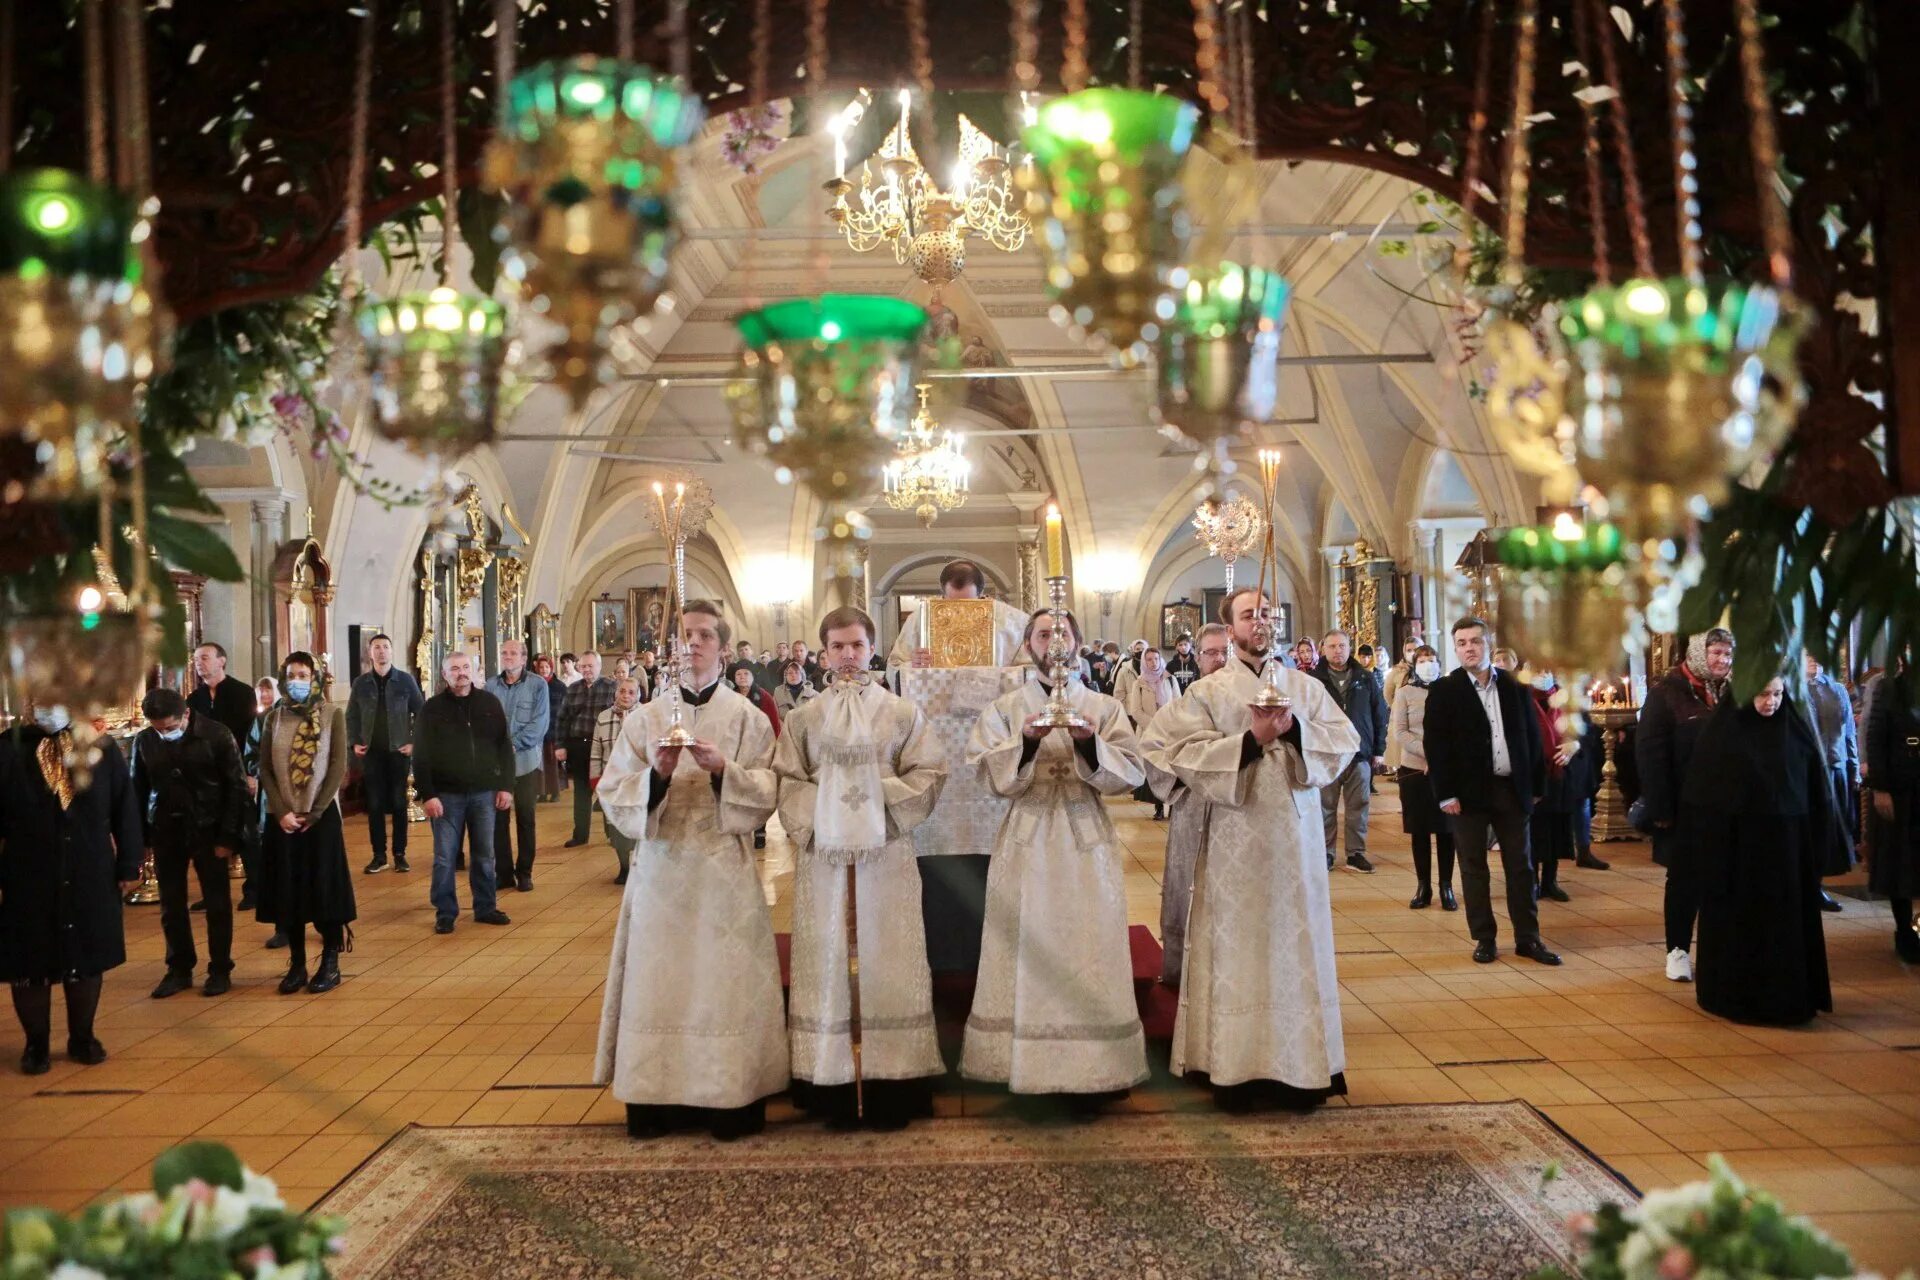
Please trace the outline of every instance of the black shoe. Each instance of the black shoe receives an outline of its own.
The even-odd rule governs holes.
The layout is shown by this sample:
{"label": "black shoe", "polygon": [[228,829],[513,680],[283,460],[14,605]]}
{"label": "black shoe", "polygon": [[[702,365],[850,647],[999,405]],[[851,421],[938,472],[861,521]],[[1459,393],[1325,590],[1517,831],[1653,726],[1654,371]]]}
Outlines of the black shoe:
{"label": "black shoe", "polygon": [[502,911],[496,909],[486,913],[475,913],[473,918],[476,923],[501,926],[511,924],[510,917]]}
{"label": "black shoe", "polygon": [[1562,957],[1548,949],[1540,939],[1534,938],[1515,946],[1515,954],[1532,960],[1543,965],[1558,966],[1562,964]]}
{"label": "black shoe", "polygon": [[523,874],[515,877],[514,881],[517,892],[528,893],[532,892],[534,887],[532,878],[530,874]]}
{"label": "black shoe", "polygon": [[1540,896],[1564,903],[1570,901],[1569,895],[1555,883],[1540,886],[1539,891]]}
{"label": "black shoe", "polygon": [[1410,909],[1417,910],[1427,908],[1432,903],[1432,892],[1429,886],[1422,885],[1408,904]]}
{"label": "black shoe", "polygon": [[307,970],[303,967],[290,968],[277,987],[278,993],[284,996],[297,993],[305,987],[309,976]]}
{"label": "black shoe", "polygon": [[190,912],[205,912],[205,900],[197,900],[190,904],[189,908]]}
{"label": "black shoe", "polygon": [[573,838],[564,843],[563,848],[574,848],[584,846],[589,842],[584,838]]}
{"label": "black shoe", "polygon": [[332,990],[340,985],[342,978],[338,965],[338,952],[330,948],[325,948],[318,969],[307,986],[307,991],[311,994],[323,994]]}
{"label": "black shoe", "polygon": [[629,874],[628,870],[622,869],[616,876],[612,882],[616,885],[623,886],[628,882]]}
{"label": "black shoe", "polygon": [[757,850],[765,849],[767,840],[766,833],[763,831],[756,831],[754,835],[754,848]]}
{"label": "black shoe", "polygon": [[85,1042],[70,1040],[67,1047],[67,1057],[73,1062],[88,1066],[99,1065],[105,1062],[108,1056],[103,1044],[96,1038],[89,1037]]}
{"label": "black shoe", "polygon": [[1164,806],[1160,804],[1156,804],[1154,808],[1153,821],[1161,821],[1165,820],[1165,816]]}
{"label": "black shoe", "polygon": [[269,949],[285,949],[289,944],[283,929],[277,928],[264,945]]}
{"label": "black shoe", "polygon": [[1604,871],[1612,869],[1610,863],[1600,859],[1589,851],[1582,851],[1576,858],[1576,866],[1583,869]]}
{"label": "black shoe", "polygon": [[1375,870],[1373,865],[1364,854],[1355,854],[1347,857],[1346,864],[1351,870],[1364,874],[1373,874]]}
{"label": "black shoe", "polygon": [[453,918],[447,917],[441,917],[436,919],[435,930],[436,934],[450,934],[454,932],[455,922]]}
{"label": "black shoe", "polygon": [[388,869],[388,861],[384,855],[377,855],[363,870],[363,874],[371,875],[383,872]]}
{"label": "black shoe", "polygon": [[240,912],[247,912],[255,909],[257,905],[257,900],[254,894],[246,891],[235,905],[235,911]]}
{"label": "black shoe", "polygon": [[1498,952],[1496,942],[1490,938],[1478,942],[1472,955],[1474,962],[1482,964],[1492,963],[1498,957]]}
{"label": "black shoe", "polygon": [[723,1111],[714,1114],[708,1128],[712,1137],[719,1141],[729,1142],[761,1133],[765,1126],[765,1103],[756,1103],[743,1108]]}
{"label": "black shoe", "polygon": [[1329,872],[1332,872],[1335,866],[1335,860],[1334,856],[1330,854],[1327,859],[1327,868]]}
{"label": "black shoe", "polygon": [[31,1076],[45,1074],[50,1070],[51,1062],[49,1047],[45,1044],[36,1044],[29,1042],[20,1058],[20,1067],[23,1074]]}
{"label": "black shoe", "polygon": [[1920,933],[1910,927],[1897,931],[1895,937],[1895,952],[1899,959],[1909,964],[1920,964]]}
{"label": "black shoe", "polygon": [[191,988],[193,984],[191,973],[169,971],[150,993],[152,999],[165,999]]}
{"label": "black shoe", "polygon": [[1821,907],[1823,911],[1837,913],[1842,911],[1842,905],[1823,889],[1820,893],[1821,901]]}
{"label": "black shoe", "polygon": [[455,860],[454,871],[463,871],[467,869],[467,863],[466,858],[462,857]]}
{"label": "black shoe", "polygon": [[395,855],[393,863],[393,868],[396,873],[409,873],[411,869],[410,865],[405,857],[401,855]]}
{"label": "black shoe", "polygon": [[1457,898],[1451,885],[1443,885],[1439,891],[1439,897],[1443,910],[1450,912],[1458,910]]}
{"label": "black shoe", "polygon": [[202,995],[208,997],[215,997],[226,994],[231,990],[231,981],[229,973],[210,973],[202,988]]}

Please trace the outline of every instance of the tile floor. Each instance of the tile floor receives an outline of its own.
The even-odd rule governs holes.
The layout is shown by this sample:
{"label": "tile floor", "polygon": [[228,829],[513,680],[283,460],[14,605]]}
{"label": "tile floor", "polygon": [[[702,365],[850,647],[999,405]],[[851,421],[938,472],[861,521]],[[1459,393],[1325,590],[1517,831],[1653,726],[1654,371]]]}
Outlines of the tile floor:
{"label": "tile floor", "polygon": [[[1472,964],[1462,914],[1407,910],[1413,875],[1390,788],[1375,803],[1373,877],[1337,872],[1333,886],[1349,1065],[1347,1105],[1525,1098],[1643,1188],[1696,1177],[1713,1151],[1845,1240],[1862,1264],[1891,1273],[1920,1261],[1920,974],[1893,958],[1887,909],[1846,896],[1844,913],[1826,919],[1837,1011],[1800,1030],[1743,1029],[1700,1014],[1689,989],[1661,976],[1660,874],[1638,843],[1601,846],[1615,870],[1563,872],[1570,904],[1542,904],[1546,938],[1568,958],[1557,970],[1506,957],[1492,967]],[[605,843],[564,851],[565,805],[544,806],[536,892],[502,895],[514,924],[434,936],[427,891],[428,836],[415,826],[415,872],[356,877],[361,916],[344,986],[326,997],[277,996],[282,954],[262,949],[266,928],[240,925],[235,992],[211,1001],[192,993],[155,1003],[145,995],[162,970],[157,907],[128,909],[129,965],[109,976],[98,1029],[113,1058],[92,1070],[59,1061],[50,1074],[29,1080],[12,1069],[20,1044],[11,1019],[0,1034],[0,1203],[75,1207],[110,1189],[142,1185],[154,1155],[187,1136],[224,1140],[304,1203],[319,1197],[404,1125],[617,1122],[619,1103],[587,1082],[617,893]],[[1156,926],[1164,828],[1129,800],[1111,807],[1127,849],[1131,918]],[[777,927],[785,928],[791,854],[776,828],[763,866]],[[1198,1090],[1166,1084],[1136,1091],[1128,1105],[1144,1109],[1207,1105]],[[964,1091],[940,1099],[949,1115],[994,1108],[997,1094]],[[366,861],[365,824],[349,821],[355,868]]]}

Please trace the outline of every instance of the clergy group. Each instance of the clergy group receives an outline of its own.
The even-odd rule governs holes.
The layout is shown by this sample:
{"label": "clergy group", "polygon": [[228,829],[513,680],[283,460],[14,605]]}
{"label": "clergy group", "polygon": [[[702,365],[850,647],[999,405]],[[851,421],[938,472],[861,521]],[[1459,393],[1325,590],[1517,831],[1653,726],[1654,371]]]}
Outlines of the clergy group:
{"label": "clergy group", "polygon": [[[797,1104],[838,1124],[896,1128],[930,1112],[933,1083],[946,1073],[937,1038],[913,832],[931,817],[950,774],[965,768],[1007,806],[991,855],[978,975],[959,1065],[962,1076],[1093,1112],[1148,1077],[1145,1041],[1134,994],[1121,849],[1103,799],[1148,791],[1174,806],[1168,897],[1170,969],[1184,965],[1172,1050],[1173,1071],[1205,1077],[1221,1107],[1311,1106],[1346,1089],[1327,864],[1318,793],[1356,756],[1358,735],[1321,683],[1274,661],[1264,647],[1263,595],[1240,589],[1199,637],[1204,674],[1139,727],[1119,700],[1086,688],[1074,663],[1055,690],[1047,654],[1059,628],[1072,653],[1082,638],[1070,611],[1033,613],[1019,638],[1025,680],[983,709],[960,758],[944,754],[921,709],[872,673],[876,625],[860,608],[837,608],[819,621],[820,662],[836,676],[827,691],[795,708],[777,738],[763,713],[721,678],[732,632],[719,604],[689,600],[682,619],[683,675],[678,693],[629,710],[599,778],[598,797],[610,823],[635,843],[613,942],[594,1072],[627,1107],[628,1131],[638,1138],[694,1127],[728,1139],[759,1130],[769,1096],[790,1090]],[[755,864],[753,836],[776,812],[795,849],[790,991],[785,1001],[773,925]]]}

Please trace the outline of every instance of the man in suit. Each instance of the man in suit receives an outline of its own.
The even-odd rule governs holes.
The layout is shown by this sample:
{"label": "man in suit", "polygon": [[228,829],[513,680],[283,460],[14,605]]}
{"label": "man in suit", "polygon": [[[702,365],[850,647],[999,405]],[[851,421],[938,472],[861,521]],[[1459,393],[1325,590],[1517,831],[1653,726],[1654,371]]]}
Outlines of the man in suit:
{"label": "man in suit", "polygon": [[1459,669],[1434,683],[1426,705],[1425,742],[1433,793],[1454,826],[1469,926],[1476,943],[1473,960],[1490,964],[1497,956],[1497,921],[1490,901],[1489,840],[1497,835],[1505,877],[1508,915],[1515,937],[1515,953],[1546,965],[1560,965],[1560,956],[1546,948],[1539,935],[1529,837],[1529,816],[1544,787],[1546,772],[1540,725],[1527,691],[1510,672],[1493,667],[1490,630],[1483,620],[1467,616],[1454,623],[1451,634]]}

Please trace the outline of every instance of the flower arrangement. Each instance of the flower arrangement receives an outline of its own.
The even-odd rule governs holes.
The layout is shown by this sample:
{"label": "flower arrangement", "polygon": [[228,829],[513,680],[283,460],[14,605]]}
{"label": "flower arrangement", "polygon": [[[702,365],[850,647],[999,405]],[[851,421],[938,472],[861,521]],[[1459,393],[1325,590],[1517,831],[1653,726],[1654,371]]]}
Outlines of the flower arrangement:
{"label": "flower arrangement", "polygon": [[[1624,1208],[1608,1202],[1596,1211],[1573,1214],[1566,1225],[1581,1249],[1577,1273],[1585,1280],[1819,1280],[1857,1277],[1849,1253],[1803,1218],[1789,1215],[1774,1197],[1743,1182],[1719,1155],[1709,1157],[1710,1179],[1648,1194],[1637,1207]],[[1535,1275],[1534,1280],[1567,1280],[1566,1272],[1551,1267]]]}
{"label": "flower arrangement", "polygon": [[777,101],[729,112],[725,118],[726,131],[722,141],[722,155],[729,164],[749,176],[758,174],[760,162],[775,152],[788,135],[789,112],[786,103]]}
{"label": "flower arrangement", "polygon": [[154,1190],[93,1205],[74,1218],[39,1209],[11,1210],[0,1225],[0,1275],[9,1280],[103,1280],[163,1276],[191,1280],[327,1280],[327,1259],[337,1253],[341,1222],[290,1211],[273,1181],[247,1169],[228,1147],[211,1143],[190,1143],[162,1153],[153,1167]]}

